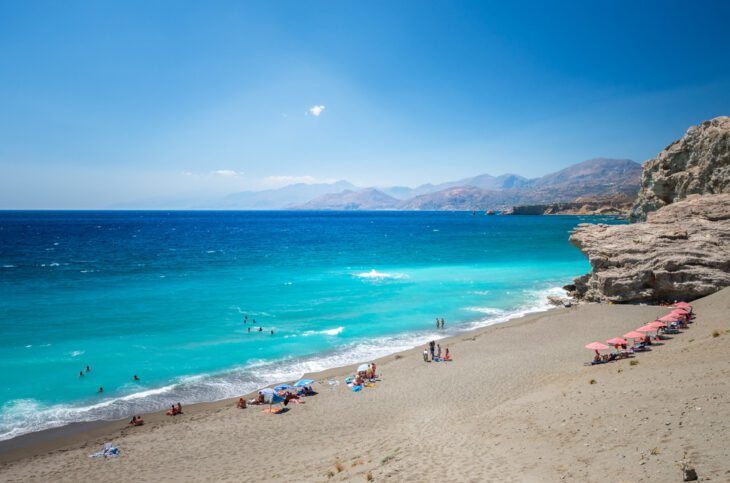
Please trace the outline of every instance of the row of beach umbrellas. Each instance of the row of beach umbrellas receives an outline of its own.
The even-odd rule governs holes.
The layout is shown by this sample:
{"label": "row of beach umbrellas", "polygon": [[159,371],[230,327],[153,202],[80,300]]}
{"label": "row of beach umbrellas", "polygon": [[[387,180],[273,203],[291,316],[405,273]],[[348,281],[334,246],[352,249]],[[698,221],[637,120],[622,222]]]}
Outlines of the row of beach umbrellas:
{"label": "row of beach umbrellas", "polygon": [[[679,302],[674,305],[674,310],[670,313],[647,324],[623,335],[623,338],[615,337],[606,341],[609,345],[618,345],[628,344],[627,339],[631,339],[644,338],[647,333],[657,331],[662,328],[666,327],[668,323],[673,323],[682,318],[687,319],[692,309],[691,305],[685,302]],[[593,342],[584,346],[588,349],[596,351],[607,350],[611,346],[598,342]]]}

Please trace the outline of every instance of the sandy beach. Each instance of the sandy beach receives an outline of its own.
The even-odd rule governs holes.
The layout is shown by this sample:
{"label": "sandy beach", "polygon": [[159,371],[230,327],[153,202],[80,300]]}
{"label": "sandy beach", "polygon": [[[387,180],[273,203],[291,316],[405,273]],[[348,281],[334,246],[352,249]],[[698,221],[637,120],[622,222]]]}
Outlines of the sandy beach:
{"label": "sandy beach", "polygon": [[[238,410],[233,400],[186,407],[184,416],[145,415],[144,427],[129,428],[122,420],[43,433],[5,442],[0,447],[2,481],[367,481],[503,481],[528,482],[559,481],[601,482],[682,481],[679,461],[688,460],[696,468],[701,481],[730,481],[730,288],[693,303],[697,318],[688,330],[633,358],[593,367],[583,365],[593,355],[583,345],[620,335],[668,312],[664,307],[590,304],[566,309],[560,308],[442,340],[441,345],[450,349],[454,360],[449,363],[423,363],[421,347],[378,360],[382,381],[356,394],[345,385],[314,384],[319,394],[279,415],[264,414],[259,406]],[[107,440],[122,450],[119,458],[89,458]],[[312,375],[317,380],[342,379],[354,369],[350,366]]]}

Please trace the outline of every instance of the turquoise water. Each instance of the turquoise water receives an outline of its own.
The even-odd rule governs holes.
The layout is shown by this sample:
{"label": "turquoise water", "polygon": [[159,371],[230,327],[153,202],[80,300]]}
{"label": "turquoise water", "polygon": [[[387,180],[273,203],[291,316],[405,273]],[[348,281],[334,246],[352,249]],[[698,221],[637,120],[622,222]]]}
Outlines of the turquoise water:
{"label": "turquoise water", "polygon": [[[273,382],[300,377],[305,372],[371,359],[460,331],[505,320],[524,313],[546,309],[545,296],[589,269],[586,259],[566,239],[581,217],[474,216],[470,213],[358,212],[1,212],[0,217],[0,369],[4,378],[0,390],[0,439],[73,421],[113,418],[160,409],[172,403],[208,401],[240,395]],[[446,331],[435,330],[435,317],[446,318]],[[254,318],[263,331],[248,332]],[[92,371],[78,377],[87,364]]]}

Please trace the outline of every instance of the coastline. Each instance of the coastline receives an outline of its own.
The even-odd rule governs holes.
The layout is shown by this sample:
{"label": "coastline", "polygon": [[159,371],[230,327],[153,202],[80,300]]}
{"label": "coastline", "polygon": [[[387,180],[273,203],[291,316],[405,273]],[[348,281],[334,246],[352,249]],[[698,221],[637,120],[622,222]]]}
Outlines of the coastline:
{"label": "coastline", "polygon": [[[127,423],[132,414],[120,419],[104,419],[89,421],[74,422],[60,426],[23,434],[0,442],[0,465],[22,459],[61,449],[83,445],[89,437],[96,439],[109,439],[114,434],[129,429]],[[480,335],[489,328],[515,323],[557,310],[567,310],[559,307],[539,309],[524,315],[518,315],[505,321],[492,322],[480,327],[459,329],[456,333],[440,339],[435,339],[440,343],[447,344],[455,342],[466,334]],[[360,361],[345,365],[303,374],[301,378],[313,379],[318,382],[327,379],[341,380],[353,373],[359,364],[366,361]],[[186,414],[197,414],[235,405],[239,397],[231,397],[219,400],[187,404],[184,409]],[[138,414],[145,418],[145,426],[134,429],[143,431],[156,424],[164,424],[172,420],[165,415],[167,408],[155,412]],[[379,368],[391,360],[413,354],[420,355],[422,348],[417,346],[410,349],[399,351],[374,359]],[[294,380],[279,380],[264,387],[273,387],[280,384],[296,382]],[[240,395],[248,399],[255,397],[259,389]],[[471,324],[477,324],[484,319],[477,319]]]}
{"label": "coastline", "polygon": [[[22,444],[10,440],[0,447],[0,471],[7,480],[41,481],[51,479],[87,481],[112,477],[121,481],[164,479],[194,481],[209,479],[237,481],[264,477],[278,481],[290,480],[294,467],[298,479],[306,481],[340,481],[389,478],[418,481],[468,480],[491,481],[602,481],[607,473],[625,481],[674,481],[679,474],[676,464],[686,458],[693,462],[702,478],[722,479],[730,475],[728,435],[730,431],[730,357],[728,353],[730,288],[693,303],[698,316],[690,329],[637,358],[594,367],[582,365],[592,357],[584,344],[619,335],[666,312],[666,307],[586,304],[568,309],[556,308],[440,340],[451,349],[453,363],[423,363],[419,347],[378,359],[382,381],[356,395],[342,384],[334,388],[315,383],[318,395],[278,416],[262,413],[260,408],[235,409],[234,399],[186,406],[183,417],[169,418],[160,413],[146,415],[144,427],[128,428],[125,421],[107,422],[77,431],[50,430],[30,435]],[[113,441],[123,456],[99,461],[88,457],[106,441]],[[340,378],[355,369],[352,365],[307,375],[314,379]]]}

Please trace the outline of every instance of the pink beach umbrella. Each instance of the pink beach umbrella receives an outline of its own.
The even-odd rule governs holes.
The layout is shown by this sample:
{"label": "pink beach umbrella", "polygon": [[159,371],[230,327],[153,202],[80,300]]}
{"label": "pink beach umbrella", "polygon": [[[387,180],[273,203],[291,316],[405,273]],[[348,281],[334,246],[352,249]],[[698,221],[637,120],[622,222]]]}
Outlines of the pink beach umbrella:
{"label": "pink beach umbrella", "polygon": [[636,331],[632,331],[623,335],[623,337],[628,338],[634,339],[637,338],[643,338],[644,336],[644,334],[640,332]]}
{"label": "pink beach umbrella", "polygon": [[609,344],[614,345],[618,344],[620,345],[629,343],[627,341],[627,340],[617,337],[615,337],[606,341]]}
{"label": "pink beach umbrella", "polygon": [[587,349],[594,350],[596,351],[609,349],[609,346],[606,345],[599,342],[595,342],[588,344],[585,346]]}
{"label": "pink beach umbrella", "polygon": [[676,309],[669,314],[669,316],[673,316],[678,317],[683,319],[687,319],[689,317],[689,313],[685,311],[680,309]]}
{"label": "pink beach umbrella", "polygon": [[657,319],[660,322],[676,322],[679,316],[667,315]]}
{"label": "pink beach umbrella", "polygon": [[658,330],[654,327],[650,326],[648,324],[646,325],[641,327],[635,330],[638,332],[652,332]]}
{"label": "pink beach umbrella", "polygon": [[657,321],[653,321],[646,325],[648,326],[656,328],[662,328],[667,326],[667,324],[663,322]]}
{"label": "pink beach umbrella", "polygon": [[684,308],[691,309],[692,307],[689,303],[683,302],[678,302],[674,304],[675,307],[680,308]]}

